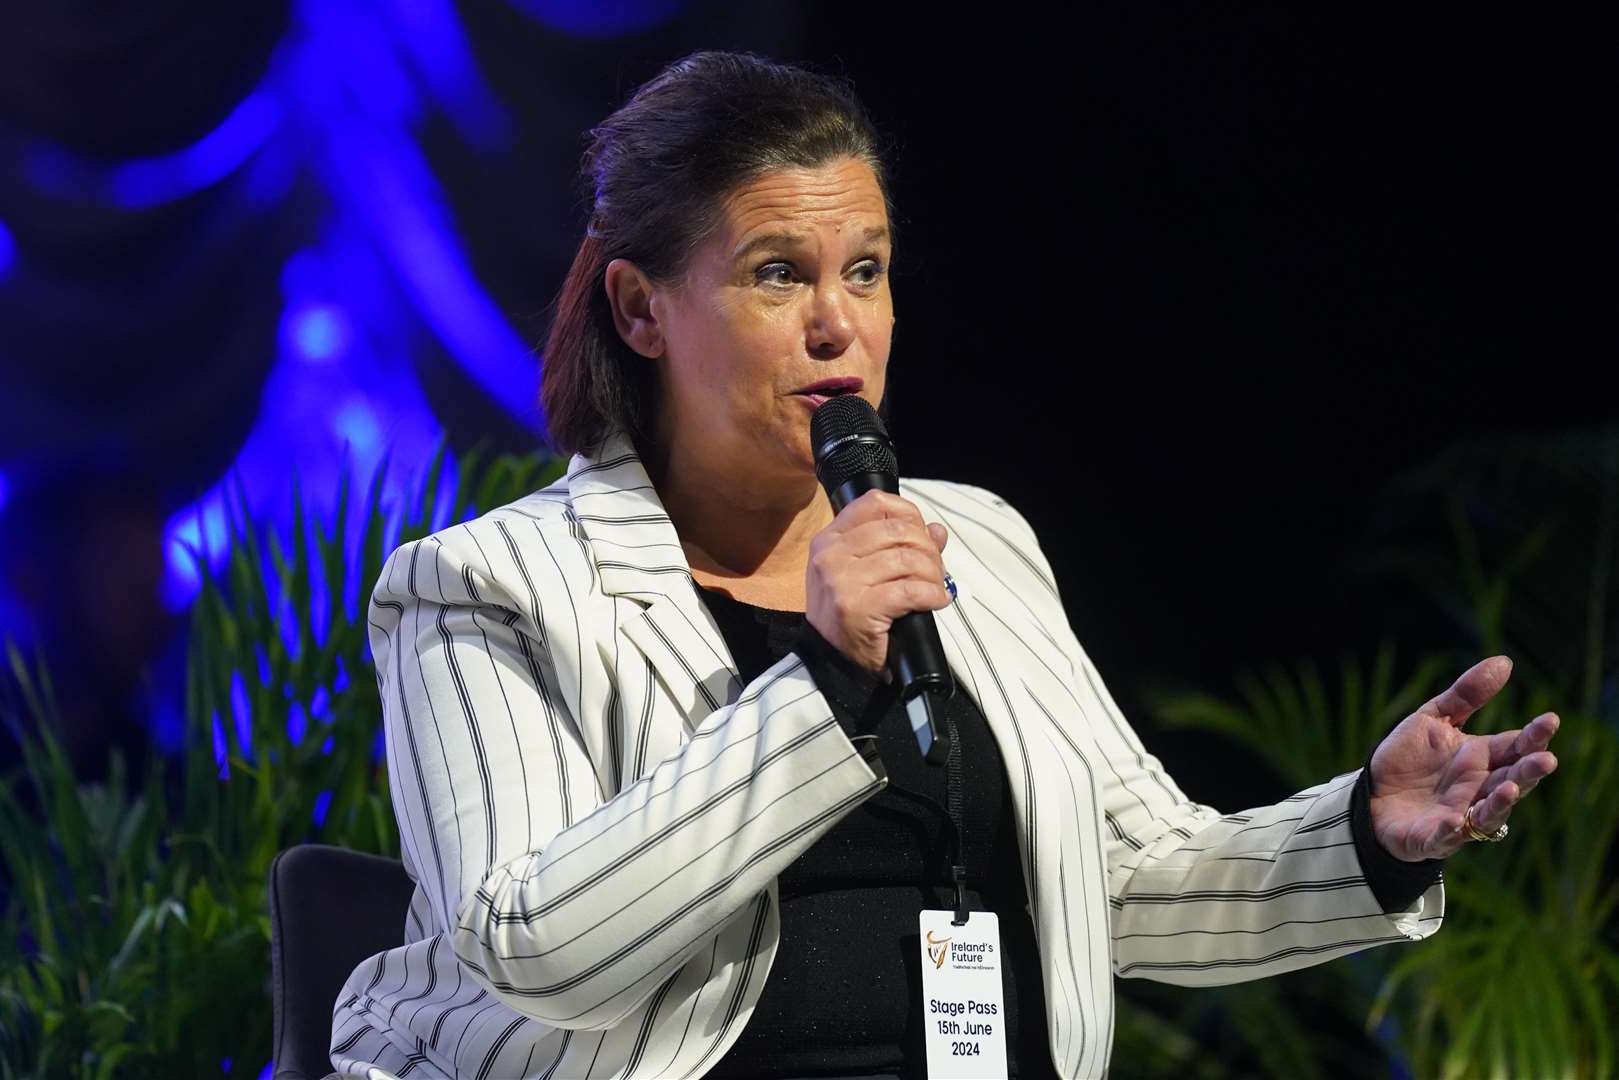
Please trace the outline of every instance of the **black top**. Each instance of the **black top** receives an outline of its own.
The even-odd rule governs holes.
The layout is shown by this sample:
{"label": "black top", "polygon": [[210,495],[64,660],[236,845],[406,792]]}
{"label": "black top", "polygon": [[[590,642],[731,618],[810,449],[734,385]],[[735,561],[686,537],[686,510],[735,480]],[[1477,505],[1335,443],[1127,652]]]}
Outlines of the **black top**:
{"label": "black top", "polygon": [[[849,736],[876,735],[889,786],[848,813],[778,877],[781,929],[777,955],[750,1020],[738,1040],[707,1076],[750,1080],[885,1073],[925,1078],[926,1058],[922,1034],[919,910],[950,908],[950,823],[945,810],[946,770],[923,763],[898,696],[830,647],[800,613],[774,611],[741,603],[716,590],[700,590],[733,656],[743,684],[750,683],[791,650],[799,654]],[[1002,942],[1004,1010],[1010,1076],[1034,1077],[1052,1075],[1044,994],[1002,754],[970,694],[957,693],[946,706],[945,722],[954,722],[964,762],[961,819],[968,908],[998,914]],[[1370,829],[1368,768],[1352,793],[1352,833],[1368,883],[1386,912],[1404,910],[1438,875],[1438,862],[1403,864],[1378,846]]]}
{"label": "black top", "polygon": [[[802,658],[849,736],[875,734],[889,786],[847,814],[778,877],[781,931],[777,955],[751,1018],[734,1046],[707,1076],[761,1079],[881,1073],[926,1077],[926,1056],[922,1033],[919,910],[952,907],[950,825],[945,809],[945,769],[924,764],[897,696],[824,643],[800,613],[773,611],[740,603],[719,592],[702,590],[746,684],[792,650]],[[1004,762],[986,722],[969,695],[958,692],[946,706],[946,723],[953,719],[961,742],[963,852],[969,909],[997,913],[1002,943],[1004,1019],[1011,1076],[1042,1077],[1052,1074],[1040,964],[1029,913]]]}

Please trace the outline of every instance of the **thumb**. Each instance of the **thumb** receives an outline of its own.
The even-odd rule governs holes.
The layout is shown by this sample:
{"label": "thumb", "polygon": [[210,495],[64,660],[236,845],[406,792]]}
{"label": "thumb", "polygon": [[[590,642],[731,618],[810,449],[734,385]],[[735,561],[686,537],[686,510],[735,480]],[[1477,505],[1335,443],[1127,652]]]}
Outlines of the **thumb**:
{"label": "thumb", "polygon": [[1512,660],[1505,656],[1494,656],[1479,662],[1462,674],[1451,687],[1430,701],[1424,708],[1436,714],[1459,729],[1471,714],[1480,709],[1496,695],[1509,679],[1513,668]]}
{"label": "thumb", "polygon": [[930,536],[941,554],[948,542],[948,534],[946,528],[940,523],[928,523],[926,527]]}

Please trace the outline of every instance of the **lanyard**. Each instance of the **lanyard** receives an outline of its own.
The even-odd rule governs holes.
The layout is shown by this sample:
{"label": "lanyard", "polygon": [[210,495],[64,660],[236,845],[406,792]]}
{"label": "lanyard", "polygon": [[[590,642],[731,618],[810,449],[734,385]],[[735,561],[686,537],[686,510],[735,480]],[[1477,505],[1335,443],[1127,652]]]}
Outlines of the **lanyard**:
{"label": "lanyard", "polygon": [[958,726],[954,717],[946,712],[945,723],[949,741],[949,749],[946,764],[945,806],[926,794],[889,782],[888,790],[913,801],[929,806],[941,815],[949,830],[949,849],[950,877],[953,890],[953,926],[965,925],[969,916],[965,894],[963,787],[961,748]]}
{"label": "lanyard", "polygon": [[953,716],[946,713],[946,725],[950,743],[946,766],[946,810],[954,832],[954,841],[952,845],[951,874],[954,893],[954,912],[953,925],[964,925],[968,919],[964,890],[965,873],[964,858],[964,828],[962,807],[963,787],[961,760],[961,745],[958,727]]}

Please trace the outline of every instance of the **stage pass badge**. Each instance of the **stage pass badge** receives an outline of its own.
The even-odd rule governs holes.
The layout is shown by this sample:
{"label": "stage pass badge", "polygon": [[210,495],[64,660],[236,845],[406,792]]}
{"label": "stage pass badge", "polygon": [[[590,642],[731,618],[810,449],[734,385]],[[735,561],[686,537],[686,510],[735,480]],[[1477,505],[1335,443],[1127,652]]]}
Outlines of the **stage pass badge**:
{"label": "stage pass badge", "polygon": [[965,925],[953,925],[951,910],[923,910],[919,917],[922,969],[923,1019],[929,1080],[997,1080],[1008,1077],[1004,1028],[1001,951],[997,915],[973,910]]}

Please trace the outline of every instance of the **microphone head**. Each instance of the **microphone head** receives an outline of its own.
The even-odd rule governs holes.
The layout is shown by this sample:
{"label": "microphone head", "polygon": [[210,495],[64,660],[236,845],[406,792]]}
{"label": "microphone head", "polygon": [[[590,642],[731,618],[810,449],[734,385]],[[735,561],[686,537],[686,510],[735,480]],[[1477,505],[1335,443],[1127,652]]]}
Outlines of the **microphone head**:
{"label": "microphone head", "polygon": [[828,492],[833,492],[854,476],[876,473],[898,478],[897,457],[884,422],[875,409],[864,399],[854,394],[832,397],[817,408],[811,416],[811,439],[818,477]]}

